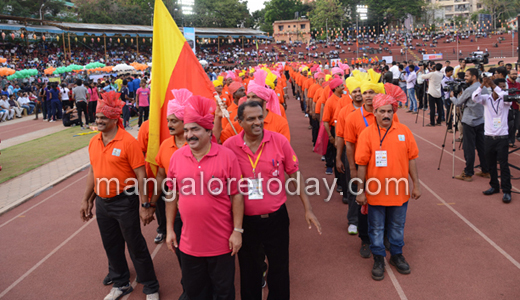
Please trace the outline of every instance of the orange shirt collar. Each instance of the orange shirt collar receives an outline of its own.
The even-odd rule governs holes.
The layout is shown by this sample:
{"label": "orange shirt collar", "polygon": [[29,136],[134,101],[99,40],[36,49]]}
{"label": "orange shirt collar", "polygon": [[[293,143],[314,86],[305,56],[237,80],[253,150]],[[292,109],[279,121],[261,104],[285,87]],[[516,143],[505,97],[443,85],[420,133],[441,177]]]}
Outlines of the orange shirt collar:
{"label": "orange shirt collar", "polygon": [[[125,130],[118,127],[117,130],[117,132],[115,136],[107,145],[111,143],[113,141],[118,141],[123,139],[123,131]],[[100,132],[97,139],[102,141],[102,133]]]}

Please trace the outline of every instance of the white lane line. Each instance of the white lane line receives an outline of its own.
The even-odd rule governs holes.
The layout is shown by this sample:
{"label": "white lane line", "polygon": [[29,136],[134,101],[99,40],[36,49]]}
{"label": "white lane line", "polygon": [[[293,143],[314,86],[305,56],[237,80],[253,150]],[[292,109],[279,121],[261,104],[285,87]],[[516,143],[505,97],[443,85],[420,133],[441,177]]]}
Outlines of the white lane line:
{"label": "white lane line", "polygon": [[434,196],[442,203],[444,204],[444,206],[450,210],[457,216],[472,229],[485,240],[501,254],[507,258],[513,265],[520,269],[520,263],[517,261],[510,255],[487,236],[468,220],[463,216],[455,209],[451,205],[447,205],[447,203],[429,187],[421,180],[419,180],[422,186],[424,187]]}
{"label": "white lane line", "polygon": [[[426,139],[422,137],[415,133],[413,133],[414,135],[415,136],[427,142],[435,147],[439,148],[437,149],[442,149],[441,147]],[[444,150],[445,152],[449,154],[450,157],[453,156],[453,151],[449,151],[445,149]],[[465,160],[461,158],[456,155],[455,154],[455,158],[456,158],[461,161],[465,163]],[[517,187],[512,186],[512,189],[517,190],[515,191],[520,192],[520,189],[516,188]]]}
{"label": "white lane line", "polygon": [[54,254],[64,246],[72,239],[90,224],[96,219],[95,215],[91,220],[86,223],[70,236],[58,246],[55,248],[48,254],[30,269],[20,277],[0,294],[0,298],[4,297],[7,293],[15,287],[41,265],[47,260]]}
{"label": "white lane line", "polygon": [[[164,243],[164,242],[160,244],[156,246],[156,247],[151,255],[152,260],[153,260]],[[134,280],[131,285],[132,285],[133,288],[135,288],[137,284],[137,281],[136,283],[137,275],[135,280],[134,278]],[[122,300],[126,300],[130,297],[131,293],[128,294],[122,298]]]}
{"label": "white lane line", "polygon": [[405,294],[395,275],[392,270],[390,265],[386,259],[385,257],[384,261],[386,266],[385,269],[387,272],[401,300],[406,300],[408,299]]}
{"label": "white lane line", "polygon": [[4,227],[4,226],[18,218],[34,208],[45,202],[65,190],[79,181],[84,179],[87,175],[85,175],[63,188],[36,204],[24,211],[17,215],[11,219],[0,225],[0,228]]}

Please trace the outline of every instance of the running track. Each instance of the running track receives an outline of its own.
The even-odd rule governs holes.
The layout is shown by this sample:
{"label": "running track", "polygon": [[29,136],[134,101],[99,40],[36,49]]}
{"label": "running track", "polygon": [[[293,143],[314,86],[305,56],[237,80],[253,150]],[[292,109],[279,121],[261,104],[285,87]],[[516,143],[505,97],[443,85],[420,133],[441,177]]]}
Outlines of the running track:
{"label": "running track", "polygon": [[[308,230],[303,217],[303,209],[298,197],[289,197],[287,204],[291,219],[291,285],[292,299],[520,299],[520,256],[519,223],[520,196],[514,193],[512,203],[507,205],[501,202],[501,194],[487,197],[480,192],[488,188],[487,179],[477,177],[470,183],[451,179],[451,144],[447,146],[440,170],[437,169],[445,127],[428,128],[414,123],[416,117],[399,110],[399,118],[414,131],[420,151],[418,162],[419,174],[422,185],[422,198],[410,203],[406,227],[404,254],[413,269],[411,275],[401,275],[388,265],[384,281],[374,282],[370,276],[373,259],[361,259],[358,253],[360,244],[359,238],[347,234],[346,205],[341,203],[341,196],[336,192],[330,202],[323,202],[324,196],[311,197],[314,211],[323,226],[323,235],[319,236],[315,229]],[[102,299],[111,290],[100,283],[107,272],[107,264],[95,219],[83,224],[78,216],[87,171],[83,171],[0,217],[0,299]],[[305,177],[325,177],[324,163],[311,151],[310,132],[307,119],[301,114],[298,103],[291,98],[288,111],[292,136],[292,145],[300,159],[302,172]],[[143,228],[161,286],[161,299],[177,299],[180,294],[180,273],[176,257],[162,245],[156,246],[153,242],[156,227],[154,223]],[[462,151],[456,150],[455,170],[458,174],[464,166]],[[140,287],[124,299],[144,299]],[[520,155],[512,153],[509,160],[520,166]],[[512,181],[516,191],[520,191],[520,182]],[[514,177],[520,176],[520,171],[511,171]],[[130,263],[133,281],[136,276]],[[330,183],[333,176],[326,176]],[[239,294],[237,278],[237,299]]]}
{"label": "running track", "polygon": [[57,126],[62,126],[63,128],[63,124],[60,119],[56,122],[52,122],[42,121],[42,117],[40,115],[38,120],[34,120],[34,116],[30,115],[23,118],[29,118],[29,120],[25,120],[21,122],[13,124],[6,124],[0,128],[0,139],[5,140],[12,138],[35,131],[52,127]]}

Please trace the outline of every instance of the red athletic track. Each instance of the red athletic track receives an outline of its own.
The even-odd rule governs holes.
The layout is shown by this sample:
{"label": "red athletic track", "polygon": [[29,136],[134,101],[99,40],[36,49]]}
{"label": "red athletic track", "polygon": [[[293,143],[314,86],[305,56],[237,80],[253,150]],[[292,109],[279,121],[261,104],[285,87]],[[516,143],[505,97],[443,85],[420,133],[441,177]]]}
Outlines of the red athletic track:
{"label": "red athletic track", "polygon": [[35,131],[56,126],[63,126],[61,120],[54,122],[50,123],[46,121],[43,123],[41,115],[38,120],[33,120],[34,116],[30,116],[26,116],[23,118],[30,118],[30,120],[13,124],[10,124],[0,127],[0,139],[5,140],[12,138]]}
{"label": "red athletic track", "polygon": [[[340,195],[336,193],[329,203],[323,202],[324,196],[311,196],[314,211],[323,226],[323,235],[319,236],[315,229],[308,230],[304,220],[302,205],[297,197],[289,197],[287,204],[291,219],[291,273],[292,299],[500,299],[520,299],[520,242],[517,237],[519,230],[520,195],[514,194],[512,204],[501,203],[501,194],[487,197],[480,192],[488,188],[487,179],[476,177],[472,183],[458,181],[451,178],[451,143],[447,149],[439,172],[437,168],[445,127],[426,128],[414,123],[416,117],[399,110],[399,118],[414,131],[420,151],[418,163],[423,195],[419,200],[410,202],[406,227],[404,254],[411,265],[411,275],[401,275],[389,266],[384,281],[374,282],[370,276],[373,260],[359,257],[360,238],[347,235],[346,205],[342,204]],[[107,272],[107,262],[95,220],[85,224],[79,219],[79,208],[85,182],[85,170],[0,217],[0,299],[101,299],[111,290],[100,283]],[[292,144],[301,162],[301,171],[305,177],[324,177],[324,165],[319,156],[311,151],[310,132],[307,119],[301,114],[298,103],[291,98],[287,112],[292,134]],[[158,250],[154,260],[155,269],[160,282],[162,299],[176,299],[180,294],[180,272],[175,255],[167,251],[166,246],[154,246],[155,228],[154,224],[143,228],[151,254]],[[128,299],[145,299],[138,286]],[[461,160],[455,159],[455,172],[460,173],[464,165]],[[512,163],[520,165],[520,155],[510,155]],[[462,151],[456,151],[457,157],[463,158]],[[511,171],[515,177],[520,175],[520,171]],[[130,262],[132,273],[131,281],[136,277]],[[450,205],[445,207],[438,197]],[[520,188],[520,183],[513,181],[515,187]],[[237,299],[239,293],[237,276]],[[330,182],[333,176],[326,176]]]}

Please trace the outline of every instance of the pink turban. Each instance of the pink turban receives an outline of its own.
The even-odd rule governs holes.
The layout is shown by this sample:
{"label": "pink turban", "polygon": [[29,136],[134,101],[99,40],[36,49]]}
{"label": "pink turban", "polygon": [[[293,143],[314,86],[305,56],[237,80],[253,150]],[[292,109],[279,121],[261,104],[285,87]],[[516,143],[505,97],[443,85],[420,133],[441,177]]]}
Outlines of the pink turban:
{"label": "pink turban", "polygon": [[233,95],[236,91],[242,87],[243,87],[243,84],[237,81],[233,81],[228,87],[228,90],[231,96],[233,97]]}
{"label": "pink turban", "polygon": [[331,74],[331,75],[338,74],[339,74],[343,75],[344,73],[342,69],[338,67],[334,67],[333,69],[332,67]]}
{"label": "pink turban", "polygon": [[277,76],[277,78],[281,78],[281,76],[279,72],[277,71],[272,71],[272,75],[273,74]]}
{"label": "pink turban", "polygon": [[120,93],[113,91],[111,91],[106,93],[101,94],[102,98],[98,103],[96,109],[96,113],[103,113],[106,118],[113,119],[118,119],[118,126],[123,128],[122,120],[121,120],[120,116],[122,112],[122,109],[126,103],[120,100]]}
{"label": "pink turban", "polygon": [[331,80],[329,84],[329,86],[332,92],[332,90],[333,90],[342,84],[344,82],[340,79],[338,78],[334,78],[336,79]]}
{"label": "pink turban", "polygon": [[239,106],[247,101],[247,97],[245,96],[241,98],[240,97],[238,104]]}
{"label": "pink turban", "polygon": [[226,79],[229,78],[233,79],[233,81],[236,77],[235,73],[231,72],[233,71],[229,71],[228,70]]}
{"label": "pink turban", "polygon": [[374,97],[373,102],[373,106],[374,110],[375,110],[382,106],[388,105],[392,105],[394,113],[397,111],[399,102],[405,103],[407,98],[405,94],[399,86],[394,85],[390,83],[385,83],[386,94],[378,94]]}
{"label": "pink turban", "polygon": [[270,89],[266,87],[265,83],[265,79],[267,75],[267,72],[263,70],[258,70],[255,74],[255,79],[249,83],[247,93],[254,93],[258,97],[266,101],[266,108],[270,111],[279,115],[281,115],[281,112],[278,97],[275,91]]}
{"label": "pink turban", "polygon": [[316,79],[325,78],[325,74],[320,72],[321,73],[315,73],[314,78]]}
{"label": "pink turban", "polygon": [[210,99],[199,96],[191,96],[188,100],[188,104],[185,109],[184,118],[184,124],[192,123],[196,123],[202,127],[206,129],[212,129],[213,127],[214,116],[212,113],[216,110],[216,105],[215,101]]}
{"label": "pink turban", "polygon": [[189,90],[185,89],[175,89],[171,91],[174,96],[174,99],[168,101],[167,114],[168,115],[174,114],[179,120],[184,120],[184,113],[185,109],[188,104],[188,99],[193,95]]}
{"label": "pink turban", "polygon": [[338,65],[340,69],[344,70],[348,70],[350,69],[348,64],[344,64],[340,62],[338,62]]}

